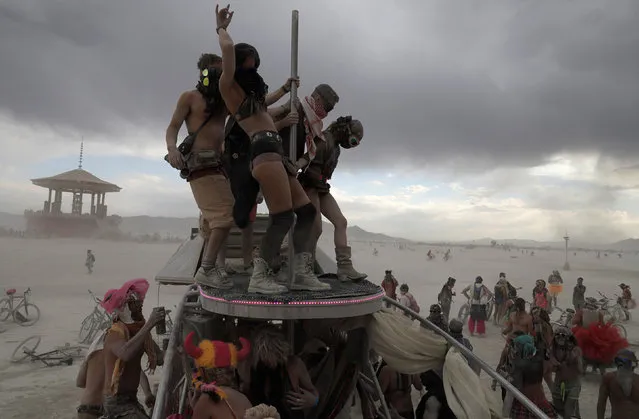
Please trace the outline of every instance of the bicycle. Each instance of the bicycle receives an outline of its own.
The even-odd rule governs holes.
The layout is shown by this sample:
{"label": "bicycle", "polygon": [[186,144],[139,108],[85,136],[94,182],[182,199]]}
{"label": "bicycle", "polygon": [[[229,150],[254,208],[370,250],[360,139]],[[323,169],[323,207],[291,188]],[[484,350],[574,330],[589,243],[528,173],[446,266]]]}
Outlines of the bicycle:
{"label": "bicycle", "polygon": [[[466,300],[468,301],[462,305],[459,310],[457,318],[461,320],[465,323],[470,315],[470,300]],[[486,305],[486,319],[489,320],[492,315],[494,307],[494,296],[492,296]]]}
{"label": "bicycle", "polygon": [[10,359],[12,363],[20,363],[29,359],[31,362],[40,361],[48,367],[60,365],[72,365],[74,358],[78,358],[82,357],[82,348],[77,346],[72,346],[68,343],[61,347],[58,347],[51,351],[39,354],[35,352],[41,341],[41,336],[35,335],[23,340],[16,348],[13,352]]}
{"label": "bicycle", "polygon": [[[38,307],[29,301],[29,297],[31,294],[31,289],[29,288],[24,292],[22,296],[16,296],[16,289],[12,288],[5,291],[7,297],[0,299],[0,321],[7,321],[11,316],[15,323],[25,327],[35,324],[40,319],[40,311]],[[16,299],[18,302],[17,306],[15,303]]]}
{"label": "bicycle", "polygon": [[551,321],[551,326],[564,327],[572,328],[572,321],[575,314],[575,310],[570,308],[564,310],[559,307],[555,306],[555,309],[561,313],[559,319],[556,321]]}
{"label": "bicycle", "polygon": [[599,310],[603,312],[604,323],[608,323],[617,328],[620,334],[625,338],[627,338],[627,333],[626,329],[623,325],[619,323],[621,316],[624,316],[624,312],[619,303],[617,303],[611,307],[609,307],[609,303],[613,300],[598,291],[599,295],[603,297],[599,301]]}
{"label": "bicycle", "polygon": [[111,319],[106,312],[101,306],[101,300],[94,295],[91,290],[87,290],[95,303],[94,309],[82,322],[79,334],[79,342],[85,344],[90,344],[93,340],[98,332],[102,331],[107,329],[111,323]]}

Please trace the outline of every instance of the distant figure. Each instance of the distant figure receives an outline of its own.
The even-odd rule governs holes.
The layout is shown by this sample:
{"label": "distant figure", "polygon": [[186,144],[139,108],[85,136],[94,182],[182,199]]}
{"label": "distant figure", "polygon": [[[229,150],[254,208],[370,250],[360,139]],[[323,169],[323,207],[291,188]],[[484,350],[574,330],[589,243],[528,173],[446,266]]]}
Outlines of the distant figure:
{"label": "distant figure", "polygon": [[[487,318],[487,313],[486,311],[488,302],[493,295],[485,285],[483,285],[483,279],[481,276],[477,276],[474,284],[466,287],[462,292],[470,302],[470,314],[468,323],[468,327],[472,337],[475,332],[475,327],[477,327],[477,332],[480,336],[485,334],[485,321]],[[467,293],[471,290],[472,286],[472,297]]]}
{"label": "distant figure", "polygon": [[427,254],[428,261],[429,260],[435,259],[433,258],[435,257],[434,254],[432,252],[432,250],[429,250]]}
{"label": "distant figure", "polygon": [[[398,282],[392,274],[392,270],[385,270],[385,276],[381,284],[381,286],[385,292],[386,296],[394,300],[397,300],[396,289],[398,285]],[[385,303],[386,307],[390,307],[391,304]]]}
{"label": "distant figure", "polygon": [[88,271],[88,274],[92,274],[95,261],[95,257],[93,253],[92,254],[92,250],[88,249],[87,252],[86,256],[85,265]]}
{"label": "distant figure", "polygon": [[575,311],[584,307],[585,302],[585,298],[586,286],[583,285],[583,278],[579,277],[577,280],[577,284],[574,288],[573,293],[573,300],[572,300]]}
{"label": "distant figure", "polygon": [[378,252],[377,248],[374,248],[373,251],[373,256],[378,256]]}
{"label": "distant figure", "polygon": [[629,286],[623,283],[618,286],[622,289],[622,294],[619,300],[620,304],[624,311],[626,321],[630,320],[630,314],[628,310],[636,308],[636,301],[632,298],[632,294]]}
{"label": "distant figure", "polygon": [[445,253],[443,257],[444,261],[448,261],[451,257],[451,251],[449,248]]}
{"label": "distant figure", "polygon": [[557,297],[563,290],[563,280],[558,270],[553,270],[552,274],[548,278],[549,290],[553,307],[557,305]]}
{"label": "distant figure", "polygon": [[452,277],[449,277],[443,287],[438,296],[438,301],[441,307],[443,316],[447,322],[449,319],[450,311],[452,303],[452,297],[456,295],[454,291],[454,287],[456,282],[456,279]]}
{"label": "distant figure", "polygon": [[[400,287],[400,291],[399,302],[406,307],[418,313],[420,312],[420,308],[415,299],[413,295],[409,292],[409,288],[407,284],[402,284]],[[411,316],[407,314],[408,318]]]}
{"label": "distant figure", "polygon": [[532,293],[533,298],[532,307],[538,307],[543,308],[550,312],[550,299],[549,292],[543,279],[538,279]]}
{"label": "distant figure", "polygon": [[617,353],[614,362],[618,371],[607,373],[602,377],[597,405],[597,419],[604,419],[606,410],[607,401],[610,400],[611,410],[611,419],[627,419],[636,418],[639,414],[639,376],[634,371],[637,366],[637,358],[634,352],[624,349]]}

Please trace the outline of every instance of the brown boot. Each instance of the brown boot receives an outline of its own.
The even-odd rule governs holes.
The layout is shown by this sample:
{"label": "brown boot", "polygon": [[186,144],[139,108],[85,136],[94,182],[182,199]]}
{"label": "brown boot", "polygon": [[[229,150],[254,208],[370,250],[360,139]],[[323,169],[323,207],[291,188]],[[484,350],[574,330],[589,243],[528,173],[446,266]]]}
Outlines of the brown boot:
{"label": "brown boot", "polygon": [[351,258],[351,248],[347,246],[348,247],[340,247],[335,249],[336,260],[337,264],[337,275],[339,280],[344,282],[349,281],[358,282],[366,278],[368,274],[360,273],[354,269],[353,264]]}

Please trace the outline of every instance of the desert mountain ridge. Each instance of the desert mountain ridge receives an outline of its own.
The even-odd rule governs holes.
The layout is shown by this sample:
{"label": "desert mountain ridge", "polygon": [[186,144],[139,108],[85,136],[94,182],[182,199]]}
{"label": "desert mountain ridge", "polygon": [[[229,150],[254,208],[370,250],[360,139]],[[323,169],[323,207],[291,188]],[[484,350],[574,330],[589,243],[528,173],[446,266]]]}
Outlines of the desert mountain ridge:
{"label": "desert mountain ridge", "polygon": [[[564,241],[542,241],[515,239],[496,239],[488,237],[474,240],[451,241],[431,240],[416,241],[392,236],[386,234],[370,232],[356,225],[348,227],[348,235],[350,240],[357,241],[382,242],[401,242],[409,244],[422,244],[460,246],[491,246],[493,241],[498,245],[507,245],[513,247],[536,248],[564,248]],[[198,226],[198,218],[194,217],[179,218],[175,217],[160,217],[141,215],[137,216],[123,217],[120,226],[120,231],[134,235],[152,235],[157,233],[162,236],[187,237],[191,228]],[[635,251],[639,251],[639,238],[630,238],[614,243],[589,243],[574,241],[570,242],[570,248],[613,249]],[[22,230],[26,229],[26,220],[22,214],[16,214],[0,212],[0,228]],[[324,222],[323,226],[324,232],[333,233],[333,228],[330,223]]]}

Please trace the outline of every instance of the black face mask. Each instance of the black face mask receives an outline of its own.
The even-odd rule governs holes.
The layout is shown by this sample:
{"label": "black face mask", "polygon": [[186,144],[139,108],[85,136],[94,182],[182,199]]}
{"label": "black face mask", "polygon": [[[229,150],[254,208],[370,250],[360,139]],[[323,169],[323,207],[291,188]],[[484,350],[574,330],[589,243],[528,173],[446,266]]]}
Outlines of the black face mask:
{"label": "black face mask", "polygon": [[206,109],[207,113],[218,113],[225,106],[219,90],[219,81],[222,71],[221,69],[214,67],[208,67],[200,72],[200,78],[196,86],[196,88],[204,98],[206,102]]}
{"label": "black face mask", "polygon": [[358,146],[361,141],[359,137],[353,134],[351,127],[352,117],[347,116],[345,117],[339,117],[336,122],[332,129],[334,135],[335,135],[337,144],[345,149],[349,149]]}
{"label": "black face mask", "polygon": [[256,68],[244,69],[246,68],[237,68],[235,72],[234,79],[247,95],[252,95],[259,99],[265,98],[268,91],[268,86],[263,79],[258,73]]}

